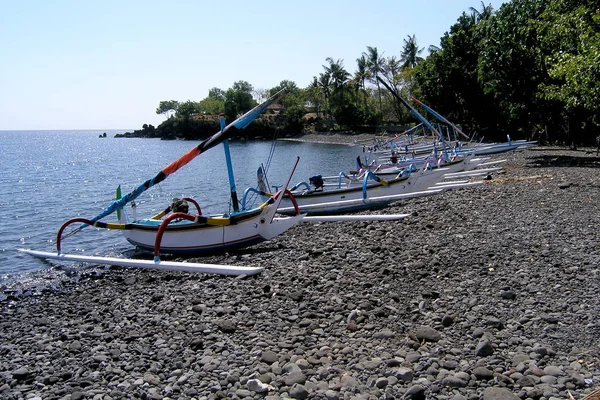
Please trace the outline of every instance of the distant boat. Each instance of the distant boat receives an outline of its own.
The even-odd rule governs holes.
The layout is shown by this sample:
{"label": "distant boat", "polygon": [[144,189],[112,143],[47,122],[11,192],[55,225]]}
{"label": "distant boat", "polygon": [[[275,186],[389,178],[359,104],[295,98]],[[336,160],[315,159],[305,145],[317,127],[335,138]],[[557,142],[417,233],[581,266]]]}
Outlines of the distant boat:
{"label": "distant boat", "polygon": [[[283,214],[292,215],[304,214],[311,215],[335,215],[342,213],[378,208],[399,200],[412,197],[424,196],[437,193],[441,190],[428,190],[437,182],[442,179],[443,173],[450,172],[447,168],[432,169],[409,173],[401,173],[389,180],[385,180],[370,172],[360,181],[349,183],[345,181],[333,188],[329,187],[323,179],[327,181],[328,177],[315,176],[310,179],[310,183],[302,182],[295,185],[286,192],[278,212]],[[264,196],[270,195],[263,190],[248,188],[245,193],[242,202],[242,208],[246,203],[246,199],[253,193],[258,193]]]}

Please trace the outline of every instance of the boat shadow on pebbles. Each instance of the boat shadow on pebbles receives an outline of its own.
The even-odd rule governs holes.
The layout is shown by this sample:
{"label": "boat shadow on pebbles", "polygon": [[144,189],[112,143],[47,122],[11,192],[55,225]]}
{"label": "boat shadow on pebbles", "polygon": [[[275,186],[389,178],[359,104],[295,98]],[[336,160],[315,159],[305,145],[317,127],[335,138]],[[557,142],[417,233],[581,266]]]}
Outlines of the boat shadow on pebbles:
{"label": "boat shadow on pebbles", "polygon": [[[600,381],[599,327],[600,253],[597,240],[600,218],[594,198],[598,189],[597,170],[586,167],[528,167],[533,156],[575,156],[566,150],[526,151],[502,155],[515,168],[479,187],[393,203],[386,212],[413,214],[400,221],[315,223],[296,226],[272,240],[243,250],[197,259],[201,262],[264,266],[262,275],[239,277],[132,269],[110,269],[99,279],[88,278],[59,292],[48,292],[1,304],[0,391],[2,398],[62,398],[67,394],[83,398],[105,393],[114,398],[323,398],[447,398],[525,398],[582,398],[596,389]],[[579,186],[559,187],[566,178]]]}
{"label": "boat shadow on pebbles", "polygon": [[[531,157],[530,161],[528,165],[530,167],[548,168],[559,167],[568,167],[591,168],[600,168],[600,157],[596,156],[594,152],[586,151],[583,153],[588,155],[588,156],[572,155],[543,155]],[[593,155],[589,157],[590,153]]]}

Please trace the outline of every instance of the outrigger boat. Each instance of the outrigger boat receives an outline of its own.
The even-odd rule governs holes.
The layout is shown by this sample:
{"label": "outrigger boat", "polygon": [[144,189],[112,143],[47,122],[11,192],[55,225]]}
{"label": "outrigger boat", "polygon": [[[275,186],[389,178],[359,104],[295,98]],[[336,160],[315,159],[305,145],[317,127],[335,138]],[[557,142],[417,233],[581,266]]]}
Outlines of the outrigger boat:
{"label": "outrigger boat", "polygon": [[[75,218],[64,223],[58,231],[56,243],[57,253],[22,250],[33,256],[48,259],[94,262],[102,264],[203,272],[235,275],[259,273],[263,268],[253,267],[228,266],[180,262],[162,262],[159,257],[160,253],[192,255],[245,247],[270,239],[284,232],[301,221],[305,216],[301,214],[285,218],[274,218],[288,184],[292,177],[293,171],[283,189],[271,196],[259,207],[249,210],[239,210],[228,145],[231,128],[243,129],[247,126],[271,104],[283,96],[281,91],[225,127],[224,118],[221,118],[221,130],[196,146],[125,196],[120,196],[95,217],[89,219]],[[231,214],[202,215],[200,208],[194,200],[189,198],[176,202],[157,215],[147,219],[131,219],[124,209],[125,205],[132,202],[146,190],[162,181],[201,154],[223,142],[230,181],[232,203],[234,210]],[[142,249],[154,251],[154,261],[61,254],[61,244],[63,239],[81,230],[87,226],[118,230],[122,230],[125,237],[129,242]],[[107,223],[100,220],[116,211],[118,215],[119,223]],[[77,229],[65,234],[66,228],[73,224],[81,224]],[[188,202],[195,206],[196,214],[188,213]]]}
{"label": "outrigger boat", "polygon": [[[286,215],[305,214],[312,216],[321,215],[332,215],[382,207],[396,201],[407,198],[425,196],[439,193],[442,189],[428,189],[441,179],[443,174],[450,171],[443,168],[433,170],[428,169],[412,172],[406,170],[389,180],[383,179],[369,171],[360,181],[347,181],[341,174],[339,185],[334,188],[325,187],[325,183],[320,175],[313,176],[308,183],[304,181],[296,184],[285,193],[278,212]],[[242,207],[245,207],[249,197],[256,193],[266,197],[270,195],[267,191],[252,188],[247,188],[242,201]],[[258,187],[265,187],[259,182]]]}
{"label": "outrigger boat", "polygon": [[[414,136],[410,139],[411,153],[406,145],[404,151],[404,157],[400,148],[396,148],[390,152],[389,163],[373,164],[359,165],[359,169],[367,167],[379,175],[392,174],[409,164],[418,165],[435,164],[435,160],[438,159],[438,166],[443,166],[453,169],[448,175],[478,169],[480,175],[499,170],[495,165],[504,162],[504,160],[490,161],[482,156],[501,153],[534,146],[538,142],[532,141],[512,141],[508,134],[508,142],[473,146],[469,143],[464,146],[458,139],[458,135],[468,139],[470,138],[454,124],[427,105],[412,96],[412,100],[421,106],[439,121],[451,128],[455,139],[453,148],[447,144],[453,142],[448,129],[448,143],[444,138],[441,127],[437,129],[410,104],[399,95],[384,81],[379,76],[378,79],[398,101],[405,105],[414,116],[421,121],[421,125],[427,128],[438,138],[434,143],[419,145],[414,142]],[[433,155],[417,157],[416,153],[430,151]],[[407,158],[408,153],[413,155],[412,159]],[[439,158],[436,153],[440,153],[444,156]],[[474,176],[478,173],[471,173],[470,176]],[[464,162],[457,163],[461,158]],[[482,167],[490,167],[485,169],[479,169]]]}
{"label": "outrigger boat", "polygon": [[[394,91],[385,81],[378,77],[379,82],[384,85],[395,98],[409,109],[409,110],[421,123],[403,134],[392,139],[383,146],[379,142],[377,147],[383,147],[387,150],[378,154],[386,156],[387,160],[395,159],[399,162],[381,162],[382,166],[378,168],[393,167],[403,168],[407,163],[415,164],[427,162],[423,160],[433,151],[452,153],[454,157],[461,156],[480,156],[496,154],[534,147],[538,142],[525,140],[513,141],[508,134],[506,143],[474,144],[471,139],[466,145],[459,141],[459,136],[465,139],[470,139],[467,135],[453,123],[425,103],[413,97],[412,100],[423,108],[428,113],[432,115],[443,125],[436,128],[411,105]],[[420,126],[427,128],[434,136],[433,142],[426,142],[424,134],[422,141],[415,141],[416,137],[411,132]],[[408,137],[408,142],[402,144],[396,141],[401,137]],[[447,141],[443,134],[443,127],[446,127]],[[388,173],[394,173],[391,169]],[[372,168],[377,168],[377,164]]]}
{"label": "outrigger boat", "polygon": [[498,154],[523,149],[527,149],[533,147],[537,145],[537,141],[528,141],[522,140],[516,141],[512,141],[508,135],[508,141],[504,143],[496,143],[481,145],[473,147],[468,147],[468,146],[461,148],[461,151],[465,153],[470,153],[478,156],[487,155]]}
{"label": "outrigger boat", "polygon": [[[465,146],[459,145],[456,151],[463,154],[471,154],[479,156],[484,155],[498,154],[519,149],[523,149],[532,147],[536,145],[538,141],[531,141],[521,140],[515,141],[511,140],[510,135],[507,135],[507,142],[503,143],[480,144],[476,146],[472,146],[468,144]],[[440,121],[446,124],[452,128],[455,138],[457,133],[468,139],[469,137],[461,131],[458,127],[429,106],[413,97],[412,100],[418,104]]]}
{"label": "outrigger boat", "polygon": [[414,169],[426,169],[445,168],[445,174],[452,174],[467,171],[478,171],[472,176],[482,175],[501,170],[501,168],[495,166],[507,160],[499,160],[489,161],[489,157],[477,157],[473,154],[458,153],[445,154],[439,155],[435,149],[430,156],[410,159],[398,160],[395,162],[376,163],[376,160],[370,162],[366,160],[367,164],[363,163],[359,156],[356,161],[357,167],[356,176],[360,177],[365,175],[366,171],[370,171],[376,175],[383,178],[390,178],[397,175],[407,168]]}

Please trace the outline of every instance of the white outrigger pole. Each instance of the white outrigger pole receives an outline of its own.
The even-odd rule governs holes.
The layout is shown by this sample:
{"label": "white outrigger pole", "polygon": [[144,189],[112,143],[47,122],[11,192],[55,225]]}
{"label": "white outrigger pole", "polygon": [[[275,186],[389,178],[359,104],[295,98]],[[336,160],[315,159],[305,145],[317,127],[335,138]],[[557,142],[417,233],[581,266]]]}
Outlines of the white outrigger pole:
{"label": "white outrigger pole", "polygon": [[38,251],[26,249],[18,249],[18,251],[25,253],[37,258],[64,261],[84,262],[98,264],[127,267],[175,271],[180,271],[215,274],[235,276],[244,275],[254,275],[262,272],[264,268],[260,267],[226,265],[186,262],[160,261],[122,258],[95,256],[89,256]]}

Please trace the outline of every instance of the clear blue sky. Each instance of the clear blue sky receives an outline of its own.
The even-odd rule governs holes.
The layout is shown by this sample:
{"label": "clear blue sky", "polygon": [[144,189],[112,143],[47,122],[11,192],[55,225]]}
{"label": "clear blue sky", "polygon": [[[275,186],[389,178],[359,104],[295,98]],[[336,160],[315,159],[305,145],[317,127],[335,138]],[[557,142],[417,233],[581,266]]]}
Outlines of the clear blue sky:
{"label": "clear blue sky", "polygon": [[[356,60],[368,46],[376,47],[385,56],[399,56],[405,37],[415,34],[420,48],[439,44],[439,39],[468,7],[481,8],[481,0],[359,0],[278,0],[165,1],[143,0],[86,0],[28,1],[0,0],[0,130],[67,129],[138,129],[145,123],[158,125],[164,118],[154,113],[161,100],[198,101],[206,97],[210,88],[217,87],[226,90],[236,81],[245,80],[255,88],[269,89],[284,80],[294,81],[299,87],[306,87],[314,76],[322,72],[326,57],[341,59],[349,73],[356,71]],[[485,0],[497,10],[505,1]]]}

